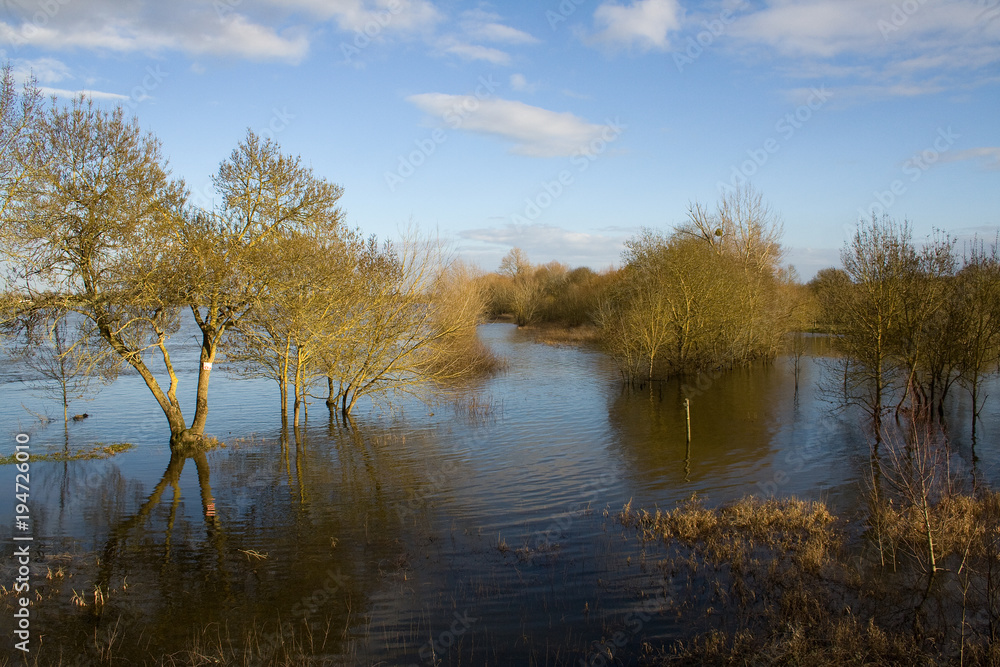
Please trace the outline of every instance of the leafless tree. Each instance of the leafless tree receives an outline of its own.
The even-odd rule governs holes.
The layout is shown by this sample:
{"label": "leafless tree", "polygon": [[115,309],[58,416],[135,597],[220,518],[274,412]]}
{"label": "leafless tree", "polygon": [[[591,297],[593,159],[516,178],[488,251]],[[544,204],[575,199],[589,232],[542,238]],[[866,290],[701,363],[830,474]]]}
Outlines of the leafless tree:
{"label": "leafless tree", "polygon": [[[263,242],[280,231],[305,228],[336,217],[340,188],[315,177],[297,158],[282,155],[275,144],[250,133],[221,165],[214,182],[223,202],[215,211],[198,211],[187,208],[184,184],[171,178],[158,141],[126,117],[121,107],[106,112],[82,97],[62,106],[55,103],[29,125],[32,153],[14,150],[3,156],[21,166],[24,176],[4,189],[3,249],[8,271],[8,284],[19,297],[17,305],[3,318],[13,334],[40,311],[79,314],[85,324],[81,333],[95,350],[103,345],[122,364],[130,365],[145,382],[167,418],[173,447],[199,443],[208,417],[208,386],[213,363],[227,332],[250,310],[252,298],[271,278],[272,265]],[[176,393],[178,382],[168,342],[185,310],[190,312],[202,334],[194,417],[188,425]],[[164,386],[150,365],[157,358],[168,379]],[[20,97],[34,99],[30,90]]]}

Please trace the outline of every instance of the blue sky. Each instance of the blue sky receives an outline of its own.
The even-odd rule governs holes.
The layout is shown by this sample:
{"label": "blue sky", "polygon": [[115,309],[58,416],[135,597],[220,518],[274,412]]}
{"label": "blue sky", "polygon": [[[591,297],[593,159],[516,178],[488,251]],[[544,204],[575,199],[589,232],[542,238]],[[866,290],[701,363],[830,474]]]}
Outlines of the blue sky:
{"label": "blue sky", "polygon": [[752,0],[697,3],[685,0],[556,0],[500,3],[415,0],[0,0],[0,54],[22,76],[31,70],[47,91],[65,97],[84,90],[103,102],[125,104],[162,142],[175,174],[185,179],[196,203],[212,204],[209,177],[250,128],[271,137],[346,190],[342,203],[351,223],[380,236],[393,236],[410,222],[453,242],[460,255],[491,271],[511,246],[522,246],[531,260],[601,268],[618,262],[622,241],[642,227],[667,228],[683,222],[691,203],[712,204],[730,184],[749,180],[782,217],[787,258],[805,279],[836,259],[859,218],[874,212],[910,220],[918,239],[940,227],[964,238],[978,232],[992,238],[1000,225],[1000,0]]}

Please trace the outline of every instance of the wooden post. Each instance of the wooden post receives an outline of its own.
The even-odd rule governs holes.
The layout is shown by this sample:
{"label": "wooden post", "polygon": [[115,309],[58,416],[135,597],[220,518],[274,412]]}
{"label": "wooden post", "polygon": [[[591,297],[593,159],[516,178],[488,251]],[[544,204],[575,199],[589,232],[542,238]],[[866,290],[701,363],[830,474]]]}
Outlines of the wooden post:
{"label": "wooden post", "polygon": [[687,398],[685,398],[686,423],[687,433],[687,443],[689,444],[691,441],[691,428],[690,405],[690,400]]}

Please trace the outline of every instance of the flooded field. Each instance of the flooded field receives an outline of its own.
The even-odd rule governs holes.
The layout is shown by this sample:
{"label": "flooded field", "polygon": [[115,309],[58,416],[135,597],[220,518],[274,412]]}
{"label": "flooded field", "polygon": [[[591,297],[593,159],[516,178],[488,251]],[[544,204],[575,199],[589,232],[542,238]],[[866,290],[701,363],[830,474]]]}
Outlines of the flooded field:
{"label": "flooded field", "polygon": [[[35,461],[31,467],[33,634],[38,664],[128,664],[163,655],[176,664],[211,664],[211,656],[236,656],[249,644],[264,657],[292,643],[315,664],[631,664],[645,651],[701,631],[683,612],[670,574],[637,557],[634,542],[612,516],[625,505],[669,508],[695,494],[712,506],[752,493],[822,500],[848,521],[859,513],[861,480],[869,454],[863,417],[824,400],[825,338],[810,337],[796,389],[791,358],[710,379],[689,380],[692,441],[688,445],[681,382],[624,389],[614,363],[596,350],[538,344],[509,324],[482,325],[479,335],[509,362],[506,372],[476,384],[433,391],[428,402],[409,398],[391,406],[359,409],[354,425],[342,425],[316,399],[303,425],[282,432],[274,383],[213,376],[208,430],[224,445],[193,458],[171,457],[164,417],[138,377],[127,376],[74,408],[91,416],[67,426],[70,450],[102,443],[133,442],[134,448],[109,460]],[[43,426],[24,409],[58,415],[57,404],[38,399],[23,383],[25,369],[7,360],[2,369],[5,455],[13,451],[16,433],[28,433],[33,457],[67,446],[61,417]],[[998,480],[996,399],[988,399],[972,457],[966,394],[956,388],[947,418],[954,453],[990,485]],[[0,497],[2,534],[14,536],[14,497]],[[5,542],[3,582],[15,576],[14,543]],[[0,471],[12,488],[15,469],[4,465]],[[994,377],[985,393],[1000,392]],[[181,390],[192,394],[193,375]]]}

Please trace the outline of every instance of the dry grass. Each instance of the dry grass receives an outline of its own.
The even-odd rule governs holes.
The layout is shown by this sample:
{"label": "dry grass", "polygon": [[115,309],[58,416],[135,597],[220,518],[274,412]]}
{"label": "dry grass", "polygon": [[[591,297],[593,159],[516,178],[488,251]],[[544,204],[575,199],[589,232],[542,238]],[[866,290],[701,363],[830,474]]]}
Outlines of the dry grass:
{"label": "dry grass", "polygon": [[[662,545],[668,556],[659,566],[676,590],[683,591],[688,640],[662,647],[655,664],[769,665],[1000,664],[1000,494],[989,492],[978,495],[945,494],[928,506],[938,567],[928,573],[920,553],[925,548],[928,523],[920,506],[880,497],[861,534],[848,533],[849,525],[831,514],[823,503],[789,499],[746,498],[712,510],[694,498],[670,511],[633,509],[629,502],[615,519],[636,534],[644,559],[652,546]],[[900,558],[881,561],[870,546],[877,542]]]}
{"label": "dry grass", "polygon": [[491,423],[502,417],[504,406],[503,401],[484,396],[478,393],[471,393],[458,396],[451,402],[456,415],[466,418],[470,423],[479,424]]}
{"label": "dry grass", "polygon": [[[140,634],[131,632],[123,616],[114,621],[103,624],[101,629],[95,629],[80,650],[74,654],[59,652],[35,643],[23,662],[0,655],[0,667],[90,667],[120,665],[139,665],[162,667],[198,667],[208,665],[223,665],[245,667],[298,667],[302,665],[342,665],[359,663],[345,630],[335,630],[331,621],[318,621],[313,624],[280,622],[254,625],[241,633],[233,633],[228,626],[211,623],[195,631],[184,644],[168,652],[158,651]],[[84,606],[90,606],[88,595],[80,597]]]}
{"label": "dry grass", "polygon": [[801,665],[838,667],[842,666],[919,665],[934,664],[907,635],[896,633],[887,633],[870,620],[866,624],[850,614],[823,628],[792,622],[780,630],[762,638],[749,631],[730,633],[713,630],[689,642],[682,642],[660,656],[658,663],[677,665]]}
{"label": "dry grass", "polygon": [[[107,444],[99,442],[86,449],[70,452],[65,451],[42,454],[32,454],[30,459],[32,462],[39,461],[58,461],[81,460],[107,459],[119,454],[128,451],[135,446],[131,443],[117,443]],[[0,457],[0,465],[10,465],[18,462],[13,454],[5,457]]]}
{"label": "dry grass", "polygon": [[572,327],[551,324],[525,325],[520,330],[531,337],[535,342],[551,345],[598,345],[601,340],[601,329],[593,325],[583,325]]}
{"label": "dry grass", "polygon": [[842,535],[831,527],[835,520],[824,504],[793,499],[761,499],[751,496],[717,510],[706,509],[698,499],[694,498],[672,511],[657,510],[653,513],[643,510],[632,511],[630,503],[624,507],[618,518],[620,524],[641,530],[643,539],[678,540],[701,551],[713,561],[741,565],[762,548],[793,557],[798,565],[811,571],[817,571],[830,559],[832,552],[842,544]]}

